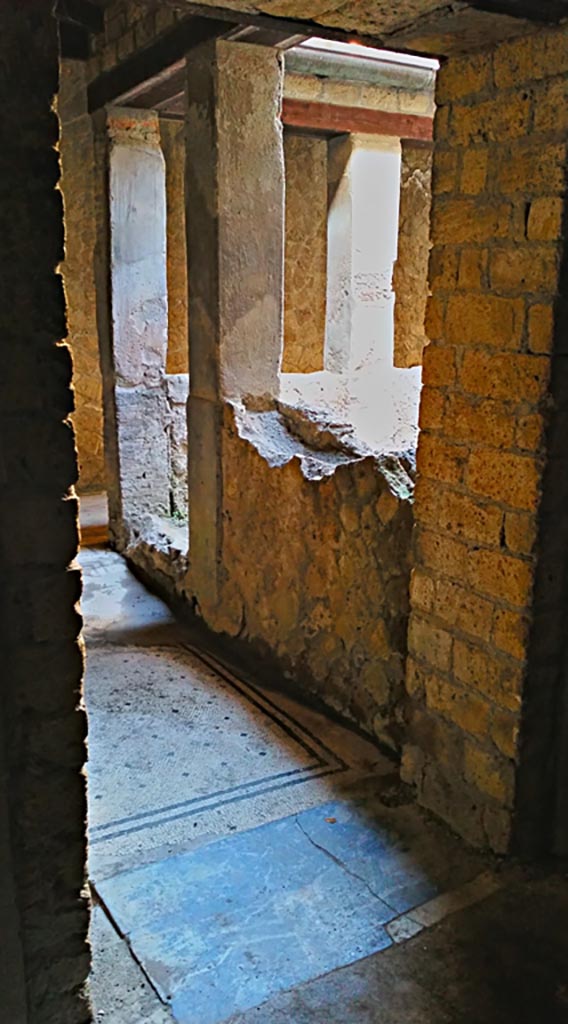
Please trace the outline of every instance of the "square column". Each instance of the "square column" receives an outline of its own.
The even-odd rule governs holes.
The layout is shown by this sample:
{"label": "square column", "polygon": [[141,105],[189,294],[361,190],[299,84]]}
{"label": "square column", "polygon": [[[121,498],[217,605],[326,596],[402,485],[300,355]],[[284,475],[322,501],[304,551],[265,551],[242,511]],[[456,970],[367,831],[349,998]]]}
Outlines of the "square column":
{"label": "square column", "polygon": [[189,473],[192,585],[200,603],[216,604],[222,540],[221,506],[222,498],[221,458],[223,403],[245,401],[252,408],[269,408],[277,397],[283,337],[284,170],[282,127],[280,118],[283,72],[280,55],[273,49],[218,40],[192,51],[187,63],[186,211],[189,295],[190,371],[189,429]]}
{"label": "square column", "polygon": [[148,514],[167,513],[169,506],[168,412],[165,375],[167,340],[166,224],[165,164],[160,145],[159,122],[156,112],[134,109],[110,108],[98,125],[97,148],[101,182],[99,201],[99,237],[97,305],[105,406],[105,451],[111,535],[120,548],[127,544],[132,526]]}

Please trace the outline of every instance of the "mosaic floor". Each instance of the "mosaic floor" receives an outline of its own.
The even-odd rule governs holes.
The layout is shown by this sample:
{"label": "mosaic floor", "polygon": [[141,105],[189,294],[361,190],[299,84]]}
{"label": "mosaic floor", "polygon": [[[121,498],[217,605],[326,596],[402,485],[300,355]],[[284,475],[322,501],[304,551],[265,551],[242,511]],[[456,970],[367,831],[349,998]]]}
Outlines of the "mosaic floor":
{"label": "mosaic floor", "polygon": [[117,554],[97,547],[82,551],[87,651],[86,699],[89,716],[89,870],[94,899],[92,993],[96,1020],[102,1024],[219,1024],[223,1021],[277,1021],[359,1024],[387,1018],[353,1010],[351,987],[343,993],[345,1009],[303,1015],[299,1003],[286,1010],[294,992],[305,990],[308,1003],[312,986],[365,963],[380,962],[396,948],[413,949],[432,926],[463,908],[497,897],[504,881],[494,867],[419,812],[398,785],[393,764],[365,739],[277,692],[273,685],[239,678],[227,666],[193,648],[189,636],[160,601],[144,589]]}

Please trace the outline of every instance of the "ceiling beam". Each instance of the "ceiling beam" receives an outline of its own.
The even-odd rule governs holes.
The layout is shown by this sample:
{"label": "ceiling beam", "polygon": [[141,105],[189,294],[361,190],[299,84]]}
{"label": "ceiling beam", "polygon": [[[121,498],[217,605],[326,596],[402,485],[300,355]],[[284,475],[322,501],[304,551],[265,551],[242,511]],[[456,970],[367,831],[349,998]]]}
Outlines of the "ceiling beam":
{"label": "ceiling beam", "polygon": [[58,21],[79,26],[91,33],[100,33],[104,31],[104,14],[102,9],[90,0],[56,0],[54,15]]}
{"label": "ceiling beam", "polygon": [[[120,98],[122,103],[128,95],[135,95],[137,88],[159,78],[164,72],[167,78],[173,66],[178,65],[189,51],[202,43],[226,34],[230,27],[229,22],[199,17],[192,17],[181,22],[151,45],[135,53],[113,68],[94,79],[87,89],[88,109],[91,113],[110,103],[116,102]],[[145,102],[137,105],[147,106]]]}
{"label": "ceiling beam", "polygon": [[415,115],[401,114],[366,108],[346,106],[284,98],[282,110],[282,121],[287,127],[306,130],[328,135],[350,133],[372,134],[428,142],[433,138],[433,121],[431,117]]}

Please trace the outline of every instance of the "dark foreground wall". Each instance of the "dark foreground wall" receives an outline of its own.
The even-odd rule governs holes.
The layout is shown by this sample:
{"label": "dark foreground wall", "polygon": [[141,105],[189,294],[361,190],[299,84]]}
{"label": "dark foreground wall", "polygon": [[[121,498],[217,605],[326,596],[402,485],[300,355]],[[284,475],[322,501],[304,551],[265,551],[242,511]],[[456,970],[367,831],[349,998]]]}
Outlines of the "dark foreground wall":
{"label": "dark foreground wall", "polygon": [[78,640],[81,619],[74,606],[80,595],[80,570],[69,567],[77,550],[77,502],[69,495],[78,474],[73,432],[67,420],[72,407],[71,355],[61,340],[66,334],[65,300],[58,266],[63,258],[64,235],[58,146],[59,125],[54,103],[58,87],[58,43],[50,3],[30,0],[0,5],[0,88],[4,134],[0,148],[0,278],[1,282],[0,333],[3,372],[0,381],[0,665],[0,833],[0,910],[3,977],[0,981],[0,1019],[7,1024],[87,1024],[91,1011],[80,993],[90,964],[87,945],[88,905],[81,893],[84,881],[85,786],[80,770],[85,757],[85,716],[78,708],[83,656]]}

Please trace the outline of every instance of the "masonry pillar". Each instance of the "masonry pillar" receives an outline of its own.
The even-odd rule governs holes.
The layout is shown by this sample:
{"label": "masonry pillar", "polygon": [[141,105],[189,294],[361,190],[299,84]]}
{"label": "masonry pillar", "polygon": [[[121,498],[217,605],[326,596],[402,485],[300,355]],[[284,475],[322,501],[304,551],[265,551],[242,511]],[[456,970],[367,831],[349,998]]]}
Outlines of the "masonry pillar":
{"label": "masonry pillar", "polygon": [[400,195],[397,257],[393,272],[393,288],[395,295],[394,320],[394,365],[403,368],[421,365],[423,350],[427,342],[425,327],[426,304],[428,295],[428,261],[430,249],[430,225],[432,158],[432,143],[403,139],[401,151]]}
{"label": "masonry pillar", "polygon": [[475,844],[506,852],[513,839],[523,852],[550,849],[555,769],[565,672],[567,529],[566,412],[567,398],[564,246],[567,154],[566,134],[567,30],[563,28],[502,44],[492,52],[448,60],[438,75],[433,178],[432,243],[427,329],[431,343],[425,348],[415,500],[415,565],[412,576],[407,675],[408,733],[403,760],[403,778],[416,784],[420,800]]}
{"label": "masonry pillar", "polygon": [[400,176],[400,143],[398,139],[352,135],[332,140],[329,145],[329,177],[327,312],[325,355],[325,369],[338,373],[359,369],[378,359],[385,359],[392,366],[393,338],[393,313],[392,270],[397,250],[399,186]]}
{"label": "masonry pillar", "polygon": [[110,528],[118,547],[127,543],[133,526],[145,515],[169,512],[169,469],[165,369],[167,345],[166,225],[165,164],[161,149],[158,116],[151,111],[113,108],[106,111],[106,138],[98,141],[103,150],[103,186],[99,200],[99,221],[105,237],[99,248],[97,301],[105,409],[105,429]]}
{"label": "masonry pillar", "polygon": [[308,373],[324,370],[324,347],[326,323],[327,232],[327,142],[325,138],[287,132],[284,136],[286,179],[285,303],[284,346],[282,369],[284,373]]}
{"label": "masonry pillar", "polygon": [[244,401],[252,408],[269,408],[277,395],[283,328],[284,162],[280,115],[283,73],[280,56],[272,49],[220,40],[192,51],[188,61],[186,209],[189,290],[190,374],[189,432],[190,556],[193,588],[202,607],[217,602],[222,540],[221,504],[222,496],[221,462],[223,403]]}
{"label": "masonry pillar", "polygon": [[353,210],[352,206],[353,190],[351,161],[353,149],[352,136],[345,135],[329,141],[328,150],[328,219],[326,323],[325,336],[325,369],[336,373],[347,372],[350,361],[353,310],[352,281]]}

